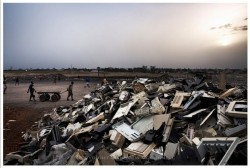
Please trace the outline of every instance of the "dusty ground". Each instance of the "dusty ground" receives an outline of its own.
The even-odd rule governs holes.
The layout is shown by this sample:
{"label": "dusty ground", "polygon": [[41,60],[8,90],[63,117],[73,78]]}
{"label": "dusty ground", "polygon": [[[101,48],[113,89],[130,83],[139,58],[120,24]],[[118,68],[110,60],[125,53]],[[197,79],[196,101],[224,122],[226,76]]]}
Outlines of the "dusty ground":
{"label": "dusty ground", "polygon": [[[35,94],[37,102],[29,101],[29,95],[27,92],[29,83],[20,83],[20,85],[16,87],[14,83],[7,83],[8,88],[6,93],[3,97],[3,138],[4,156],[10,152],[17,151],[18,149],[18,144],[23,141],[21,137],[23,132],[24,132],[28,129],[37,121],[47,112],[49,112],[54,108],[63,105],[68,105],[72,104],[83,97],[84,95],[89,93],[94,89],[96,85],[92,83],[90,84],[90,88],[84,87],[87,85],[82,81],[75,81],[73,91],[75,101],[66,101],[67,96],[67,92],[61,94],[61,100],[57,102],[50,102],[52,101],[44,102],[40,102],[38,98],[38,94]],[[68,81],[61,81],[55,84],[51,82],[44,82],[34,83],[34,87],[37,91],[61,91],[61,92],[65,91],[68,86],[70,82]]]}

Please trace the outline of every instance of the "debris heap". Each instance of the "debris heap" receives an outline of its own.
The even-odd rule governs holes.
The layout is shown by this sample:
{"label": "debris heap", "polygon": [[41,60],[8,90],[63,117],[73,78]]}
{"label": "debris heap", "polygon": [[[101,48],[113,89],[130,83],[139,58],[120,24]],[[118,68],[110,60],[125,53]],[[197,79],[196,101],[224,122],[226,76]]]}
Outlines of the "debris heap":
{"label": "debris heap", "polygon": [[237,87],[227,86],[227,90],[222,90],[213,84],[205,81],[203,75],[198,75],[194,78],[190,79],[178,79],[166,81],[157,81],[144,78],[140,78],[133,81],[118,81],[112,84],[107,83],[88,94],[76,103],[69,106],[61,106],[53,109],[50,113],[46,114],[37,122],[23,135],[24,143],[20,144],[20,150],[6,155],[4,164],[35,165],[164,165],[247,165],[247,90],[242,87]]}

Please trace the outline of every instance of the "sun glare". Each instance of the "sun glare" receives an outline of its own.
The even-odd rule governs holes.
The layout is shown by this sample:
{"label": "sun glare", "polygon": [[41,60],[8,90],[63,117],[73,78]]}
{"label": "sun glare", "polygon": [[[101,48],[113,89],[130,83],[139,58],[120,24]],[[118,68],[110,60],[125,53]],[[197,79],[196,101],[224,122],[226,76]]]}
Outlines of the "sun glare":
{"label": "sun glare", "polygon": [[231,44],[232,43],[232,39],[228,36],[222,36],[220,40],[219,41],[219,45],[222,46],[227,46]]}

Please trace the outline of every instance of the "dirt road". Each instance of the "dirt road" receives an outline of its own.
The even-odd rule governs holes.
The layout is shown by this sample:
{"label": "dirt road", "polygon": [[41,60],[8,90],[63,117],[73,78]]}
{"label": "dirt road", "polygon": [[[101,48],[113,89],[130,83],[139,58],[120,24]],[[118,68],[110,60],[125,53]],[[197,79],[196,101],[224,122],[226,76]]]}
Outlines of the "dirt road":
{"label": "dirt road", "polygon": [[[4,156],[10,152],[17,151],[18,149],[18,144],[23,141],[21,137],[23,132],[24,132],[28,129],[46,113],[51,111],[54,108],[63,105],[68,105],[72,104],[83,97],[86,94],[95,89],[96,84],[90,82],[90,88],[86,87],[86,83],[82,81],[75,81],[73,89],[74,97],[75,101],[67,101],[67,92],[61,94],[61,99],[57,102],[50,102],[52,101],[44,102],[40,102],[38,98],[38,94],[35,94],[37,102],[29,101],[29,95],[27,92],[29,83],[22,83],[18,86],[13,83],[7,83],[8,87],[6,93],[3,97],[3,121],[4,119],[3,127],[3,131],[4,137],[3,135]],[[44,82],[34,83],[34,87],[37,92],[42,91],[61,91],[61,92],[65,91],[71,81],[60,81],[55,84],[52,82]]]}

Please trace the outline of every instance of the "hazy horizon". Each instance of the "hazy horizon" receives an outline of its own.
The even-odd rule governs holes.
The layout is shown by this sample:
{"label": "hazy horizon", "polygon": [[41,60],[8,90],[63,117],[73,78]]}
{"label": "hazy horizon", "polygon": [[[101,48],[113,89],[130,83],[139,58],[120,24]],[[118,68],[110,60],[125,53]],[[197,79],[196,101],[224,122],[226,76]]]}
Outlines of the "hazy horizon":
{"label": "hazy horizon", "polygon": [[144,65],[164,68],[217,69],[215,68],[223,69],[227,68],[232,69],[242,69],[247,68],[247,4],[241,3],[202,4],[196,3],[177,3],[179,4],[169,3],[158,4],[150,3],[124,3],[97,3],[93,4],[89,3],[72,4],[68,3],[64,4],[42,3],[35,4],[29,3],[3,3],[3,65],[5,70],[11,67],[14,69],[30,69],[54,68],[58,69],[74,67],[75,68],[117,67],[124,68],[129,68],[140,67]]}
{"label": "hazy horizon", "polygon": [[[12,71],[25,70],[23,71],[28,70],[48,70],[46,69],[50,70],[54,70],[52,69],[59,70],[66,70],[75,69],[80,70],[84,69],[89,70],[97,70],[97,67],[86,68],[82,67],[84,68],[69,67],[55,68],[15,68],[12,67],[4,69],[4,71],[10,71],[14,70]],[[204,69],[208,70],[212,69],[210,70],[245,70],[248,68],[177,68],[179,67],[175,68],[161,67],[154,67],[157,69],[171,69],[175,70],[177,69],[186,70],[184,69],[189,70],[187,69],[194,70],[200,70]],[[132,69],[142,68],[142,66],[140,67],[133,67],[129,68],[123,67],[124,68],[118,67],[100,67],[100,70],[105,69],[123,69],[127,70]],[[147,69],[150,70],[150,66],[147,66]],[[145,66],[144,64],[143,66]]]}

